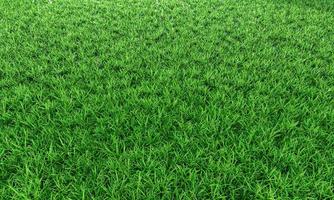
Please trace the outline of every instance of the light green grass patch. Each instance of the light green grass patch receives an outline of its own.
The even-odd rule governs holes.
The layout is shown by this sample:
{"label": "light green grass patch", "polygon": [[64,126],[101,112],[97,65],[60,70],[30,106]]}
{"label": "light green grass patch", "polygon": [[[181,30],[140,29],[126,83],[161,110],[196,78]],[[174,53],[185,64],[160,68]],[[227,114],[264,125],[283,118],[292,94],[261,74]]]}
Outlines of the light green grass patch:
{"label": "light green grass patch", "polygon": [[333,2],[324,0],[313,1],[221,0],[86,0],[80,1],[68,0],[38,1],[0,0],[0,198],[5,199],[305,199],[333,199],[334,155],[333,151],[334,139],[334,23]]}

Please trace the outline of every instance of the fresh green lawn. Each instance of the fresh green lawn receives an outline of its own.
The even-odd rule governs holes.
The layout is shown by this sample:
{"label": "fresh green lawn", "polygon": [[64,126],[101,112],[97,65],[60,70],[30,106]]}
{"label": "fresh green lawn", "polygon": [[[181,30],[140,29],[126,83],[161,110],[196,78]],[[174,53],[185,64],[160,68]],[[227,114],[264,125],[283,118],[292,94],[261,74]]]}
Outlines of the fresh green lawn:
{"label": "fresh green lawn", "polygon": [[0,199],[74,199],[200,199],[334,199],[334,0],[129,0],[0,0]]}

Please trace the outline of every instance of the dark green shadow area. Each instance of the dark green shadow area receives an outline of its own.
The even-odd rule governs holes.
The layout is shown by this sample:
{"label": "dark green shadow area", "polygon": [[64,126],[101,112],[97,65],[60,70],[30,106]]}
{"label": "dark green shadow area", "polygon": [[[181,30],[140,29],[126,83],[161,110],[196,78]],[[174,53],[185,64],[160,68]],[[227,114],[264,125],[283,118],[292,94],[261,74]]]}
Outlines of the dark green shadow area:
{"label": "dark green shadow area", "polygon": [[285,3],[285,4],[296,5],[300,7],[307,8],[309,8],[324,11],[334,11],[334,1],[330,0],[317,0],[319,1],[311,0],[276,0],[272,1],[274,2],[281,5]]}

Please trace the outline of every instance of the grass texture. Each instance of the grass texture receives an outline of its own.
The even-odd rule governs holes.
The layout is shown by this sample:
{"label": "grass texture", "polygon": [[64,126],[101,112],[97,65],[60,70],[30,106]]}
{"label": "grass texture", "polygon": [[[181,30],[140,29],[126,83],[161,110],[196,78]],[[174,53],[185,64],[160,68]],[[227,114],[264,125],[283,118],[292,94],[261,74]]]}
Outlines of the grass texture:
{"label": "grass texture", "polygon": [[0,199],[174,199],[334,199],[334,2],[323,0],[152,0],[0,0]]}

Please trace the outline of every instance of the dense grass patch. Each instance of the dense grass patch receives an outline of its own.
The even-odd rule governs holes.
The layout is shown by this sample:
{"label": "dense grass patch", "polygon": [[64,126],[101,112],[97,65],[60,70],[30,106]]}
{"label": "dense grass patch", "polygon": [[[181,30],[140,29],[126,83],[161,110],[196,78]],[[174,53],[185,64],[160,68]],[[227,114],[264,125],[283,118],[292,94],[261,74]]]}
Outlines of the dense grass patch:
{"label": "dense grass patch", "polygon": [[5,199],[250,199],[334,199],[334,134],[334,9],[332,1],[320,0],[309,1],[229,0],[57,0],[50,1],[25,0],[0,0],[0,198]]}

